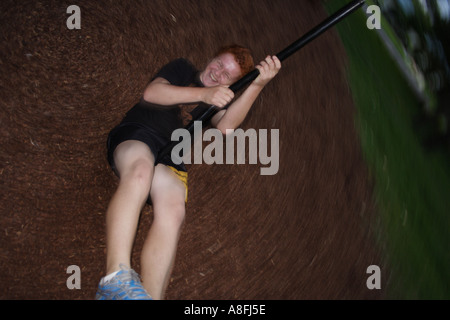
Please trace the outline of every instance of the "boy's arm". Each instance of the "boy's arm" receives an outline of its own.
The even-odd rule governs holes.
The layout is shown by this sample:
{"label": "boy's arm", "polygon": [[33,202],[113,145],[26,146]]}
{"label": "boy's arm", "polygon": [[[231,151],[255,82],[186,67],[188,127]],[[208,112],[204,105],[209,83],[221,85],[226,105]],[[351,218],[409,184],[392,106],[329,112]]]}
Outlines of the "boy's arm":
{"label": "boy's arm", "polygon": [[148,102],[166,106],[180,104],[185,104],[202,102],[220,107],[227,105],[234,98],[234,93],[225,86],[207,87],[186,87],[174,86],[167,80],[161,77],[158,77],[151,82],[146,88],[143,95],[143,99]]}
{"label": "boy's arm", "polygon": [[277,74],[281,67],[281,63],[276,56],[269,56],[256,67],[260,72],[259,76],[253,81],[237,100],[230,105],[226,110],[219,111],[211,120],[212,125],[219,129],[225,135],[227,129],[235,129],[242,123],[254,102],[266,84]]}

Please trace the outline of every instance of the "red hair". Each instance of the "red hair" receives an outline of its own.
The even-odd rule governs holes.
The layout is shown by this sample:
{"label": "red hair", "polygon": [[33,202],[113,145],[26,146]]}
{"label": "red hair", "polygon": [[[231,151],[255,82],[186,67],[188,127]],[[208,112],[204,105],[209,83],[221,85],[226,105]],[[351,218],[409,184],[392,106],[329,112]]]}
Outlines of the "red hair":
{"label": "red hair", "polygon": [[215,57],[226,53],[230,53],[234,56],[236,61],[239,65],[241,70],[241,76],[245,75],[254,69],[254,61],[250,49],[234,44],[222,47],[217,51]]}

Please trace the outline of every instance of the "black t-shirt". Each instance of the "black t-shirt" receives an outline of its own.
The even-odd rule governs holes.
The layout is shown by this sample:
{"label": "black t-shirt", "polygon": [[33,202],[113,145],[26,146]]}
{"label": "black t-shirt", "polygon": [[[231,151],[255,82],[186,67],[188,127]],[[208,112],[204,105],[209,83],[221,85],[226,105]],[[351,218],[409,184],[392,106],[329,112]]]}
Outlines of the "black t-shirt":
{"label": "black t-shirt", "polygon": [[[141,98],[139,103],[129,110],[121,123],[139,123],[151,128],[159,133],[163,137],[170,140],[171,135],[174,130],[183,127],[183,120],[181,116],[181,111],[179,105],[165,106],[150,103]],[[203,86],[199,79],[199,72],[190,62],[185,59],[180,58],[172,61],[166,65],[157,73],[154,78],[161,77],[169,81],[170,84],[177,86],[187,87],[192,85],[198,87]],[[202,110],[196,109],[191,114],[197,113]]]}

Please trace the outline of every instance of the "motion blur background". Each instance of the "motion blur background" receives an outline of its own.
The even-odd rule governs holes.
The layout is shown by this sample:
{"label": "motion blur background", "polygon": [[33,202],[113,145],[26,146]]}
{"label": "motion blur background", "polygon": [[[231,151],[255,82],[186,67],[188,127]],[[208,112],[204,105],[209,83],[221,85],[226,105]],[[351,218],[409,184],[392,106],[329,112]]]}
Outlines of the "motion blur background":
{"label": "motion blur background", "polygon": [[[450,72],[449,64],[450,50],[450,4],[448,0],[367,0],[364,8],[365,14],[355,15],[337,27],[349,58],[347,74],[357,109],[356,121],[364,154],[375,185],[374,194],[380,224],[378,233],[394,274],[389,285],[391,297],[414,298],[450,298],[450,236],[448,231],[450,227]],[[371,30],[352,27],[373,14],[366,11],[368,5],[377,5],[381,10],[381,30]],[[324,1],[330,13],[347,1]]]}
{"label": "motion blur background", "polygon": [[426,123],[428,136],[424,137],[425,141],[429,143],[428,147],[450,148],[450,131],[449,127],[450,117],[450,68],[449,64],[450,50],[450,5],[448,0],[378,0],[374,2],[379,5],[384,16],[391,26],[400,42],[398,49],[405,61],[410,67],[411,73],[415,76],[419,92],[424,103],[424,112],[423,119]]}

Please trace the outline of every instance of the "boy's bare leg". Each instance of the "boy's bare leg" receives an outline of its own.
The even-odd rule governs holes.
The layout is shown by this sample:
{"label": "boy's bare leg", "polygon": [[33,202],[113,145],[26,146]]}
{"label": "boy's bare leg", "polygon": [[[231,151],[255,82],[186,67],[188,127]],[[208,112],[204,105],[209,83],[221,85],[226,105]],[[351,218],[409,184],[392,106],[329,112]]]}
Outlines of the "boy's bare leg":
{"label": "boy's bare leg", "polygon": [[115,164],[120,176],[120,181],[117,189],[110,202],[107,212],[106,222],[107,244],[107,275],[120,269],[119,266],[122,263],[130,267],[131,252],[136,233],[139,217],[142,209],[148,196],[154,170],[154,160],[153,155],[147,145],[139,141],[131,140],[122,143],[117,147],[114,154]]}
{"label": "boy's bare leg", "polygon": [[154,299],[163,299],[169,281],[175,258],[181,227],[184,221],[185,213],[185,186],[170,169],[163,165],[158,165],[155,170],[152,187],[150,193],[152,199],[154,214],[154,219],[144,244],[141,256],[141,273],[144,287]]}

